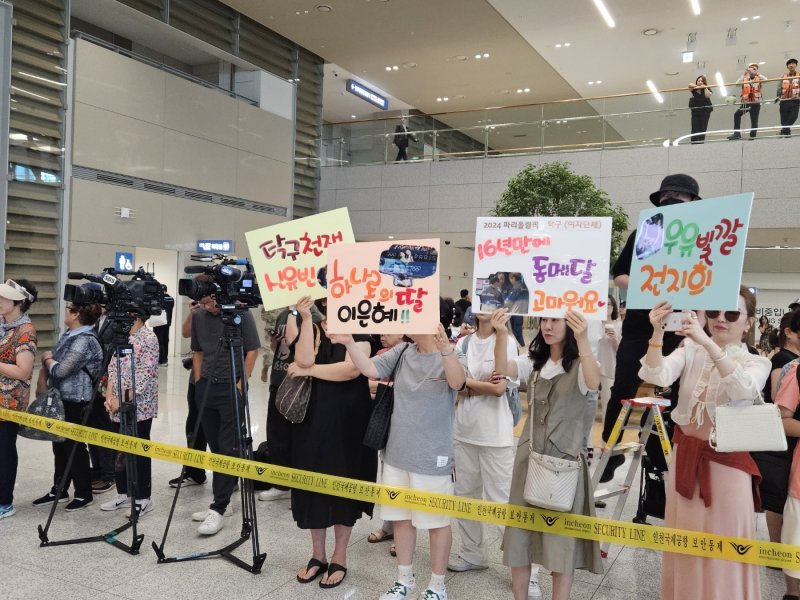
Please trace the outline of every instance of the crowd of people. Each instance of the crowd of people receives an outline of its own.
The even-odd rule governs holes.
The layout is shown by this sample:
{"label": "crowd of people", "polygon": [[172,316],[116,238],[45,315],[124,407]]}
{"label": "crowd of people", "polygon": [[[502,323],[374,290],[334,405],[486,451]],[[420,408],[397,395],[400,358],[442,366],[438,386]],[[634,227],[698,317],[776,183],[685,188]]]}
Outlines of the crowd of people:
{"label": "crowd of people", "polygon": [[[527,289],[519,273],[495,273],[480,291],[480,311],[464,289],[458,301],[441,299],[441,322],[436,333],[374,336],[333,335],[327,332],[326,303],[305,297],[281,312],[267,333],[271,344],[267,434],[273,464],[428,492],[525,505],[529,454],[578,463],[579,479],[568,513],[596,515],[589,468],[594,448],[591,434],[600,398],[604,417],[602,437],[606,442],[624,399],[635,397],[641,382],[673,389],[674,452],[666,487],[665,526],[753,539],[755,511],[765,508],[771,540],[800,543],[800,462],[790,452],[761,455],[716,452],[708,443],[718,408],[732,402],[774,402],[782,412],[786,434],[793,440],[799,436],[800,307],[785,314],[775,332],[756,320],[756,297],[742,286],[736,310],[683,311],[678,332],[665,332],[660,323],[676,309],[663,301],[650,310],[626,310],[610,294],[606,320],[589,321],[575,309],[560,318],[541,318],[529,345],[510,314],[524,312],[514,304]],[[380,526],[368,536],[372,544],[391,540],[398,573],[379,600],[405,600],[419,594],[425,600],[447,600],[446,573],[486,570],[490,549],[502,540],[503,562],[510,570],[514,600],[539,600],[539,567],[552,574],[552,599],[569,599],[576,569],[604,572],[598,542],[514,528],[485,528],[481,523],[385,504],[377,512]],[[36,394],[60,393],[67,421],[78,423],[96,393],[118,429],[120,405],[135,395],[137,435],[147,440],[158,409],[159,344],[144,315],[133,312],[130,334],[135,370],[126,356],[103,369],[106,344],[96,329],[103,307],[68,303],[64,315],[65,331],[51,351],[41,353]],[[186,431],[189,446],[235,457],[237,424],[230,397],[232,384],[242,391],[254,367],[260,344],[253,315],[245,312],[242,323],[243,371],[234,382],[221,341],[224,325],[214,295],[193,302],[180,331],[191,340]],[[375,512],[371,503],[308,491],[275,486],[258,494],[262,502],[290,498],[292,519],[310,534],[310,560],[297,570],[297,582],[331,589],[341,585],[348,573],[347,552],[354,523]],[[39,294],[31,282],[19,278],[0,285],[0,406],[13,410],[26,410],[38,350],[36,332],[27,314]],[[759,570],[756,565],[664,553],[661,598],[760,598]],[[34,506],[65,502],[67,511],[82,510],[94,502],[90,449],[84,443],[53,442],[54,484]],[[114,456],[115,495],[99,507],[108,512],[124,507],[142,517],[153,510],[149,458],[137,457],[137,488],[129,489],[123,455]],[[0,520],[14,515],[17,425],[0,420]],[[201,535],[211,536],[223,529],[237,478],[214,472],[210,507],[192,514]],[[386,447],[379,452],[363,443],[375,397],[391,388],[394,404]],[[278,409],[278,390],[287,377],[311,379],[308,407],[302,422],[292,422]],[[649,199],[657,207],[702,200],[697,182],[686,174],[668,175]],[[419,530],[428,532],[432,573],[424,590],[414,560]],[[627,287],[636,236],[633,232],[613,268],[614,284],[622,290]],[[528,418],[515,437],[514,391],[522,385],[527,389]],[[202,485],[207,479],[204,470],[186,466],[170,486]],[[786,600],[798,600],[800,572],[786,571]],[[768,359],[746,343],[756,329],[760,347],[772,335],[775,349]],[[612,456],[600,480],[609,481],[625,459]],[[333,549],[326,548],[327,529],[333,529]],[[460,543],[453,549],[453,525]]]}

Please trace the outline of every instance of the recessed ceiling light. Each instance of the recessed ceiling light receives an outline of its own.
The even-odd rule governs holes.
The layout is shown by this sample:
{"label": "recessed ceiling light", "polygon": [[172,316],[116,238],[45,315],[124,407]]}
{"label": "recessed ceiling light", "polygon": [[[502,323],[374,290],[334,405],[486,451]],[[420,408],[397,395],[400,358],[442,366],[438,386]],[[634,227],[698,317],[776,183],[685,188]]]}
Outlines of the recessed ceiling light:
{"label": "recessed ceiling light", "polygon": [[690,0],[690,4],[694,14],[696,16],[701,14],[701,9],[700,5],[699,0]]}
{"label": "recessed ceiling light", "polygon": [[599,84],[598,85],[603,83],[602,80],[597,80],[596,79],[595,84]]}
{"label": "recessed ceiling light", "polygon": [[741,20],[740,21],[744,22],[749,20],[749,18],[747,17],[743,17],[739,19]]}
{"label": "recessed ceiling light", "polygon": [[388,239],[392,240],[396,238],[394,237],[396,236],[390,235],[389,234]]}
{"label": "recessed ceiling light", "polygon": [[399,70],[399,66],[395,65],[393,65],[392,68],[393,71],[395,71]]}
{"label": "recessed ceiling light", "polygon": [[524,88],[524,92],[527,93],[531,92],[530,91],[530,88]]}
{"label": "recessed ceiling light", "polygon": [[480,54],[475,54],[474,57],[475,59],[480,60],[482,57],[482,55]]}
{"label": "recessed ceiling light", "polygon": [[560,44],[556,44],[555,47],[557,48],[561,48],[562,46],[562,44],[558,43]]}
{"label": "recessed ceiling light", "polygon": [[644,30],[643,29],[642,34],[645,36],[652,36],[656,35],[660,33],[658,29],[654,28],[648,28]]}
{"label": "recessed ceiling light", "polygon": [[483,53],[483,58],[489,58],[490,56],[490,54],[488,53]]}
{"label": "recessed ceiling light", "polygon": [[752,17],[753,20],[757,20],[760,19],[760,16],[758,15]]}
{"label": "recessed ceiling light", "polygon": [[523,90],[524,89],[520,88],[516,90],[516,93],[520,94],[523,93]]}
{"label": "recessed ceiling light", "polygon": [[331,12],[333,8],[329,5],[325,4],[320,4],[322,5],[317,5],[316,8],[319,12]]}
{"label": "recessed ceiling light", "polygon": [[761,61],[757,64],[762,65],[766,64],[766,61]]}
{"label": "recessed ceiling light", "polygon": [[570,47],[571,45],[571,43],[569,42],[565,42],[564,45],[564,47]]}
{"label": "recessed ceiling light", "polygon": [[442,98],[441,97],[437,97],[436,100],[438,102],[442,102]]}
{"label": "recessed ceiling light", "polygon": [[594,85],[594,81],[590,81],[586,83],[588,83],[588,85]]}
{"label": "recessed ceiling light", "polygon": [[350,116],[352,117],[350,118],[356,119],[357,117],[358,116],[354,114]]}
{"label": "recessed ceiling light", "polygon": [[448,97],[444,97],[442,98],[443,102],[448,102],[449,100],[449,98]]}
{"label": "recessed ceiling light", "polygon": [[386,71],[390,71],[392,70],[391,66],[386,66],[385,69]]}

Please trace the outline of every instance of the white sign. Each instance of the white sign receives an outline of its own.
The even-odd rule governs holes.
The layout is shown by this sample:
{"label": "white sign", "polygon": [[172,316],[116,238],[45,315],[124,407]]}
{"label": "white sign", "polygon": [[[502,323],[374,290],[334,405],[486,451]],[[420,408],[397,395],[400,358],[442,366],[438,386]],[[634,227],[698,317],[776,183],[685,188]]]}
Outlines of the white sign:
{"label": "white sign", "polygon": [[606,309],[610,258],[611,217],[483,217],[477,219],[474,266],[473,306],[479,308],[474,312],[491,312],[500,307],[508,308],[511,314],[556,317],[563,317],[568,308],[574,308],[590,319],[605,320],[607,313]]}

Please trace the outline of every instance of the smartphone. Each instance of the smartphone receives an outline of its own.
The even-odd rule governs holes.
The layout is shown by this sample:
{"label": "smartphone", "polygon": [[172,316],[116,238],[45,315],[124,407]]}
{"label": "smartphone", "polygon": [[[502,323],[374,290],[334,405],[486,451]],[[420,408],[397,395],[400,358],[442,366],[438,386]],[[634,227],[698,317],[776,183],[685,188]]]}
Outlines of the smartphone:
{"label": "smartphone", "polygon": [[661,324],[662,330],[675,332],[683,329],[683,321],[686,315],[682,312],[674,312],[667,315],[662,319]]}

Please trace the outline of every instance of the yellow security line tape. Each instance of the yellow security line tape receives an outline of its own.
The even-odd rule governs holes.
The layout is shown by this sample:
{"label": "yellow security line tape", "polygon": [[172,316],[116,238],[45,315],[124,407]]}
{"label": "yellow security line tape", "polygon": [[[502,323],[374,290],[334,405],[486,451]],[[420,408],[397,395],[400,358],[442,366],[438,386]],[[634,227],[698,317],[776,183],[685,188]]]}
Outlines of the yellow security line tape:
{"label": "yellow security line tape", "polygon": [[688,555],[800,570],[800,547],[757,540],[617,521],[426,492],[412,489],[390,487],[379,484],[261,463],[108,432],[65,422],[0,408],[0,418],[45,431],[74,440],[152,458],[285,486],[368,502],[396,506],[498,525]]}

